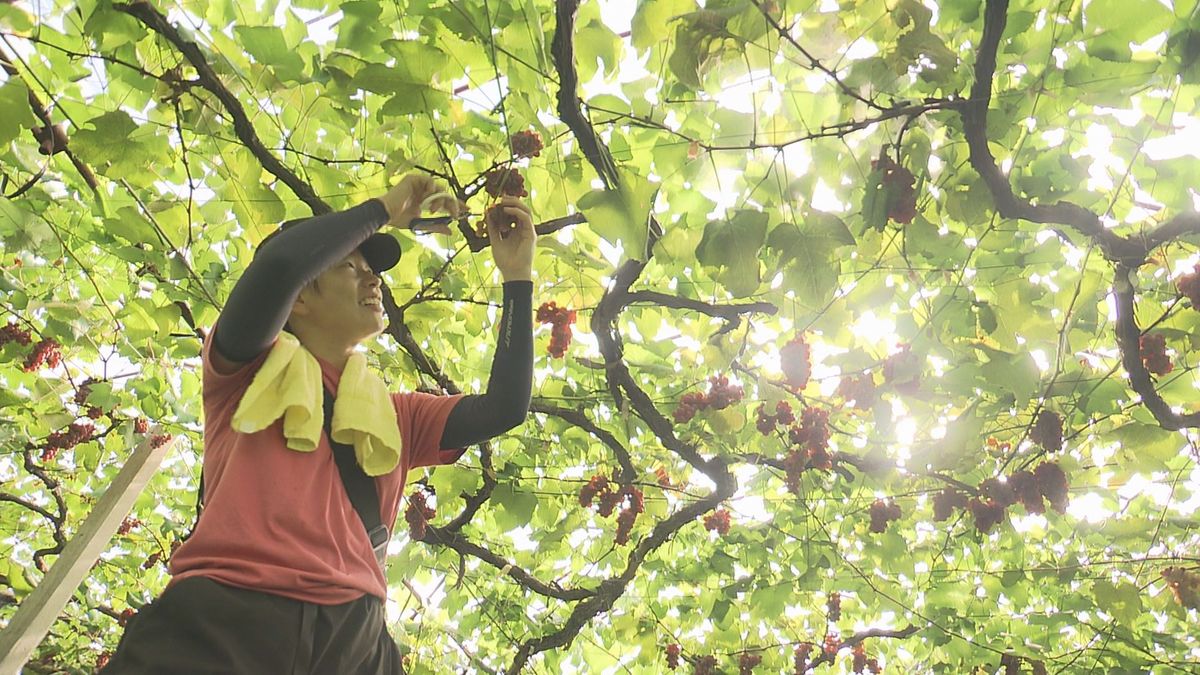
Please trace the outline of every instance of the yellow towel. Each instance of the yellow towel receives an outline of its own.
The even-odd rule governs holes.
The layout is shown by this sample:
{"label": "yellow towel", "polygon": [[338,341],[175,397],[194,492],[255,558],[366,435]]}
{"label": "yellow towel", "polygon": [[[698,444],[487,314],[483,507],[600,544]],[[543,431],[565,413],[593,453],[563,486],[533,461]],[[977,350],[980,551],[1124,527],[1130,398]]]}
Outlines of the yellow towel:
{"label": "yellow towel", "polygon": [[[320,366],[315,357],[291,334],[283,332],[278,339],[241,399],[232,419],[232,429],[244,433],[253,433],[268,427],[282,416],[286,445],[295,451],[310,452],[316,448],[323,428],[323,384]],[[332,423],[333,440],[354,446],[357,460],[367,475],[376,476],[391,472],[399,463],[401,440],[395,409],[385,383],[368,368],[365,356],[357,351],[349,359],[340,379]]]}

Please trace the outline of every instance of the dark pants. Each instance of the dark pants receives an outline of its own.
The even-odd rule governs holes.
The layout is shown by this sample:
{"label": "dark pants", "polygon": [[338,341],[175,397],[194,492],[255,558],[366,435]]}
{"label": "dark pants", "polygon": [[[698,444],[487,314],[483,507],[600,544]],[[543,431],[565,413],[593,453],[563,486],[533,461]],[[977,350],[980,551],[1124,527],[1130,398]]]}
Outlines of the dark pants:
{"label": "dark pants", "polygon": [[390,675],[403,673],[399,651],[387,631],[381,599],[369,595],[343,605],[319,605],[224,585],[201,577],[190,577],[170,587],[160,598],[142,608],[128,624],[116,651],[102,675],[157,673],[176,675],[195,674],[300,675]]}

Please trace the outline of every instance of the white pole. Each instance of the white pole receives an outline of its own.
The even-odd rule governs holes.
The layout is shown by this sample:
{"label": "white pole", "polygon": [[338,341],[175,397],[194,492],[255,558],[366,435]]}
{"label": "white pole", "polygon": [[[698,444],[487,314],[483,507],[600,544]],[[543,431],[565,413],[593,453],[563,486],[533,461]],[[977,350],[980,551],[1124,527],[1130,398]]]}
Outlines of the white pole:
{"label": "white pole", "polygon": [[174,443],[174,438],[156,448],[151,444],[152,432],[135,449],[110,486],[99,500],[77,533],[69,542],[42,581],[21,603],[8,626],[0,634],[0,675],[17,674],[50,628],[115,533],[150,478],[158,469],[166,453]]}

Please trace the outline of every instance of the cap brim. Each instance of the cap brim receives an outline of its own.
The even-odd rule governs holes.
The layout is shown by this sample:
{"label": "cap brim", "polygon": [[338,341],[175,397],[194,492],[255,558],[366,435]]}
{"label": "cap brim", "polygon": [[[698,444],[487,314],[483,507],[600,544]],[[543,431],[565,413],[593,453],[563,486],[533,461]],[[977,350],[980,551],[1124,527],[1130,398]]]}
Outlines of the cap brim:
{"label": "cap brim", "polygon": [[399,261],[401,257],[401,248],[399,242],[392,236],[382,233],[375,233],[359,246],[359,250],[368,264],[378,274],[394,267]]}

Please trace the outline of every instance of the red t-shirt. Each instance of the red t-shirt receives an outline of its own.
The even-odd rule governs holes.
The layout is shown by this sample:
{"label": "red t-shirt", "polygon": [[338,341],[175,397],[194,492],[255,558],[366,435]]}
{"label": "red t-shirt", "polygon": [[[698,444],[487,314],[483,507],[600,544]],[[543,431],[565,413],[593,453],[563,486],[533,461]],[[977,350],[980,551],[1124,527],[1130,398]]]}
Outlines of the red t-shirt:
{"label": "red t-shirt", "polygon": [[[222,583],[319,604],[341,604],[368,594],[386,598],[386,583],[361,520],[350,504],[324,432],[314,452],[298,452],[285,447],[281,419],[259,433],[245,434],[233,431],[230,422],[240,399],[265,360],[266,352],[228,376],[217,373],[210,362],[211,332],[202,349],[203,373],[205,509],[193,534],[170,559],[171,584],[192,576],[203,576]],[[439,396],[421,393],[391,393],[402,437],[401,462],[392,472],[375,478],[383,525],[393,528],[409,468],[454,463],[463,451],[439,448],[446,419],[461,396]],[[325,386],[336,394],[340,373],[319,358]]]}

